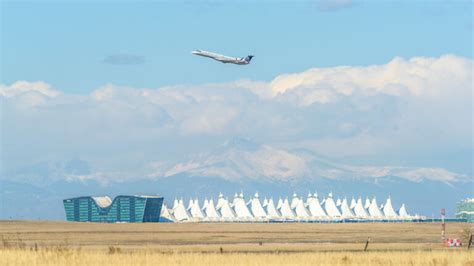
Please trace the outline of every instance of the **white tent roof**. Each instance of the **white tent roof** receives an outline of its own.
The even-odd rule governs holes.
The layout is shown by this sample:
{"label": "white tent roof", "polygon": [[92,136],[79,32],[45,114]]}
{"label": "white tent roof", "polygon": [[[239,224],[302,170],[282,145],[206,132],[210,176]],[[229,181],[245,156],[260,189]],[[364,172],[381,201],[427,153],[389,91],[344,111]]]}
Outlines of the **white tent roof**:
{"label": "white tent roof", "polygon": [[194,202],[191,198],[188,204],[187,210],[188,210],[189,212],[194,204]]}
{"label": "white tent roof", "polygon": [[370,199],[367,197],[365,201],[364,208],[367,209],[368,209],[371,203]]}
{"label": "white tent roof", "polygon": [[276,219],[281,218],[290,220],[309,219],[313,219],[333,220],[330,218],[355,218],[369,220],[390,219],[388,220],[403,219],[407,220],[416,219],[417,216],[412,216],[407,213],[404,203],[398,212],[395,211],[390,196],[379,208],[375,196],[372,200],[366,199],[367,208],[366,209],[360,196],[356,201],[353,197],[350,203],[345,197],[341,198],[336,201],[331,192],[323,201],[318,200],[316,193],[312,194],[310,192],[305,200],[294,193],[291,202],[286,198],[280,198],[276,207],[272,198],[265,198],[262,206],[258,193],[255,194],[250,201],[246,202],[242,192],[236,194],[231,204],[221,193],[215,205],[213,200],[205,200],[201,209],[198,199],[191,199],[187,209],[182,199],[173,201],[173,209],[169,209],[165,203],[161,210],[161,218],[177,222],[190,221],[261,221],[267,219]]}
{"label": "white tent roof", "polygon": [[[219,198],[219,200],[221,203],[219,207],[216,209],[220,212],[220,216],[225,219],[234,219],[236,216],[235,212],[234,212],[229,203],[227,199]],[[219,206],[219,203],[218,204]]]}
{"label": "white tent roof", "polygon": [[296,193],[293,193],[292,200],[290,205],[291,209],[295,209],[300,200]]}
{"label": "white tent roof", "polygon": [[313,195],[310,193],[308,193],[306,201],[306,205],[308,206],[310,202],[310,201],[314,199]]}
{"label": "white tent roof", "polygon": [[249,209],[248,209],[244,199],[243,200],[243,195],[241,192],[241,194],[234,198],[233,205],[234,210],[237,217],[240,218],[251,218],[253,217]]}
{"label": "white tent roof", "polygon": [[201,210],[200,206],[199,205],[198,199],[195,199],[193,203],[193,204],[190,209],[190,213],[193,218],[202,219],[205,217],[205,216]]}
{"label": "white tent roof", "polygon": [[207,197],[204,201],[202,209],[203,210],[206,208],[209,203],[209,200],[208,202]]}
{"label": "white tent roof", "polygon": [[294,218],[296,216],[294,212],[291,208],[289,202],[287,198],[286,197],[282,204],[280,209],[279,210],[281,214],[281,217],[286,218]]}
{"label": "white tent roof", "polygon": [[[309,207],[310,204],[313,199],[314,201],[314,199],[311,193],[308,193],[306,200],[305,206],[308,207]],[[302,199],[303,201],[303,198]]]}
{"label": "white tent roof", "polygon": [[311,215],[305,206],[304,201],[301,199],[300,198],[297,202],[295,207],[294,210],[297,218],[306,218],[311,216]]}
{"label": "white tent roof", "polygon": [[308,199],[309,205],[308,203],[308,208],[310,212],[313,217],[327,217],[327,215],[321,206],[318,198],[316,193],[315,192],[315,196],[310,199]]}
{"label": "white tent roof", "polygon": [[330,217],[340,217],[341,215],[333,199],[332,194],[333,193],[329,193],[328,197],[326,199],[324,204],[326,213]]}
{"label": "white tent roof", "polygon": [[253,215],[253,217],[264,218],[267,216],[267,215],[259,200],[259,196],[258,193],[255,193],[254,197],[251,201],[250,204],[250,208],[251,212]]}
{"label": "white tent roof", "polygon": [[179,203],[177,199],[175,197],[172,208],[173,209],[177,208],[178,204]]}
{"label": "white tent roof", "polygon": [[362,198],[361,200],[360,196],[356,203],[356,205],[353,210],[356,217],[365,219],[369,217],[369,215],[364,207],[362,203]]}
{"label": "white tent roof", "polygon": [[220,216],[216,209],[214,205],[213,199],[210,199],[206,205],[203,210],[206,217],[212,219],[216,219],[220,218]]}
{"label": "white tent roof", "polygon": [[385,216],[390,218],[394,218],[398,217],[397,213],[394,210],[391,201],[391,199],[392,198],[388,197],[385,204],[383,208],[383,212]]}
{"label": "white tent roof", "polygon": [[341,213],[344,218],[353,218],[355,215],[350,208],[346,198],[344,198],[341,203],[340,210],[341,208]]}
{"label": "white tent roof", "polygon": [[279,218],[281,215],[277,209],[274,204],[274,202],[272,198],[270,198],[267,203],[266,208],[267,217],[270,218]]}
{"label": "white tent roof", "polygon": [[281,209],[282,205],[283,205],[283,201],[280,197],[279,199],[276,207],[277,210]]}
{"label": "white tent roof", "polygon": [[183,203],[183,200],[179,200],[177,205],[176,208],[173,209],[173,214],[177,221],[181,221],[188,220],[191,216],[187,210],[186,209]]}
{"label": "white tent roof", "polygon": [[350,209],[354,209],[357,203],[356,202],[354,198],[355,197],[352,197],[350,207]]}
{"label": "white tent roof", "polygon": [[371,217],[376,218],[382,218],[383,216],[383,215],[378,206],[376,200],[376,198],[375,195],[368,209],[368,211]]}
{"label": "white tent roof", "polygon": [[399,216],[402,218],[409,218],[411,217],[407,212],[405,205],[406,204],[402,204],[402,205],[399,210]]}
{"label": "white tent roof", "polygon": [[219,209],[224,202],[225,201],[224,197],[222,193],[220,193],[218,197],[217,203],[216,205],[216,209]]}
{"label": "white tent roof", "polygon": [[160,214],[160,218],[164,218],[170,221],[176,221],[176,220],[172,214],[171,213],[166,204],[163,204],[162,207]]}
{"label": "white tent roof", "polygon": [[268,199],[265,197],[263,201],[263,203],[262,207],[266,207],[268,203]]}

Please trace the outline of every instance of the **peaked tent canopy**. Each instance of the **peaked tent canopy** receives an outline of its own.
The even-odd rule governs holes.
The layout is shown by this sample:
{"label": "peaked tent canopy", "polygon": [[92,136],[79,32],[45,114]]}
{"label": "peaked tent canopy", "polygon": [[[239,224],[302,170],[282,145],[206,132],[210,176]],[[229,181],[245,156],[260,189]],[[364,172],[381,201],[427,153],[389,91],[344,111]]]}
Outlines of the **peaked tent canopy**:
{"label": "peaked tent canopy", "polygon": [[220,216],[217,211],[214,205],[213,199],[212,198],[204,208],[204,212],[207,218],[211,219],[219,219],[220,217]]}
{"label": "peaked tent canopy", "polygon": [[267,217],[273,219],[280,218],[281,216],[281,215],[275,206],[274,202],[272,198],[270,198],[267,203],[266,208]]}
{"label": "peaked tent canopy", "polygon": [[244,218],[244,219],[253,217],[250,211],[247,207],[247,206],[243,197],[243,193],[242,193],[233,199],[233,206],[235,213],[238,218]]}
{"label": "peaked tent canopy", "polygon": [[177,205],[176,208],[173,209],[173,214],[176,220],[179,221],[184,221],[189,220],[191,216],[185,207],[183,203],[183,200],[179,200]]}
{"label": "peaked tent canopy", "polygon": [[282,204],[280,209],[279,210],[281,214],[281,217],[286,218],[295,218],[295,216],[296,216],[294,212],[291,208],[289,202],[287,198],[286,197]]}
{"label": "peaked tent canopy", "polygon": [[355,217],[355,215],[352,211],[349,206],[346,198],[344,198],[341,203],[340,209],[341,207],[341,213],[342,217],[347,218],[351,218]]}
{"label": "peaked tent canopy", "polygon": [[376,201],[376,197],[374,197],[368,209],[368,211],[371,217],[374,218],[382,218],[383,216],[383,215],[378,206]]}
{"label": "peaked tent canopy", "polygon": [[193,218],[202,219],[205,217],[205,216],[201,210],[198,199],[195,199],[193,203],[193,204],[190,209],[190,213]]}
{"label": "peaked tent canopy", "polygon": [[405,204],[402,204],[402,205],[399,210],[399,216],[402,218],[411,218],[411,217],[408,213],[406,209]]}
{"label": "peaked tent canopy", "polygon": [[307,218],[311,216],[310,212],[307,209],[305,205],[303,200],[301,199],[299,199],[295,206],[294,211],[296,215],[297,218]]}
{"label": "peaked tent canopy", "polygon": [[359,196],[359,200],[358,198],[356,205],[353,210],[354,210],[354,212],[355,216],[361,219],[365,219],[369,217],[369,215],[364,207],[363,203],[362,205],[362,200]]}
{"label": "peaked tent canopy", "polygon": [[164,203],[162,206],[161,210],[160,215],[159,221],[162,222],[175,222],[176,220],[173,215],[172,215],[170,210],[168,208],[166,204]]}
{"label": "peaked tent canopy", "polygon": [[318,197],[316,193],[314,194],[315,196],[309,202],[308,208],[310,212],[313,217],[327,217],[327,215],[326,213],[321,206]]}
{"label": "peaked tent canopy", "polygon": [[328,197],[326,199],[324,204],[325,208],[325,210],[328,216],[333,218],[340,217],[341,217],[341,214],[336,205],[333,199],[333,197],[332,193],[329,193]]}
{"label": "peaked tent canopy", "polygon": [[267,217],[267,214],[262,206],[260,202],[258,193],[255,193],[254,198],[251,200],[250,205],[250,210],[253,215],[253,217],[259,218],[263,218]]}

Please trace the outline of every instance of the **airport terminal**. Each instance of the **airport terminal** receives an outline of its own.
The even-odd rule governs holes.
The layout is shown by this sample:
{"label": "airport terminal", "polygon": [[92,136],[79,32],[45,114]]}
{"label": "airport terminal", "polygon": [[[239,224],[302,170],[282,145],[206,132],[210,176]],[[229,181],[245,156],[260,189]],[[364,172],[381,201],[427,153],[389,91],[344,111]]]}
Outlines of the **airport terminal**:
{"label": "airport terminal", "polygon": [[[371,200],[367,197],[364,202],[361,197],[349,200],[345,197],[335,199],[331,193],[321,200],[316,193],[309,193],[305,199],[294,193],[291,199],[279,197],[278,201],[265,197],[261,202],[258,192],[247,202],[244,197],[243,192],[235,194],[231,201],[221,193],[214,204],[214,199],[205,199],[201,205],[198,198],[190,199],[188,205],[185,204],[183,199],[174,199],[172,207],[164,203],[163,197],[153,196],[117,196],[113,201],[107,196],[98,197],[88,196],[67,199],[63,200],[67,221],[116,223],[121,222],[137,223],[148,222],[372,222],[418,222],[432,220],[417,214],[409,214],[404,203],[397,209],[392,204],[391,196],[387,198],[382,204],[378,204],[375,196]],[[456,218],[451,220],[474,222],[474,199],[466,199],[459,202],[456,209]]]}
{"label": "airport terminal", "polygon": [[122,195],[114,198],[113,202],[109,197],[94,197],[88,196],[72,198],[63,200],[67,221],[91,222],[101,222],[108,223],[127,222],[131,223],[158,222],[164,198],[156,196],[126,196]]}

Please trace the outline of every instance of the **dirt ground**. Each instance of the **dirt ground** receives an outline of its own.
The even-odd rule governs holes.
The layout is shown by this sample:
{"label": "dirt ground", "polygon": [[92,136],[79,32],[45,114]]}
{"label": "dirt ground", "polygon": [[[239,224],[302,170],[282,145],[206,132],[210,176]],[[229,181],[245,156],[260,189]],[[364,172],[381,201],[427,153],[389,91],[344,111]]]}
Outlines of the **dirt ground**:
{"label": "dirt ground", "polygon": [[[368,238],[370,238],[368,249],[373,250],[426,250],[443,249],[441,242],[441,223],[345,223],[337,224],[281,223],[268,224],[262,223],[188,223],[174,224],[170,223],[122,224],[112,224],[34,221],[0,221],[0,238],[2,246],[45,247],[75,247],[99,249],[114,247],[119,247],[124,250],[129,249],[150,248],[165,252],[271,252],[279,251],[288,252],[337,251],[345,250],[352,251],[360,251],[364,249]],[[454,238],[461,238],[466,243],[470,232],[474,232],[474,224],[466,223],[446,223],[446,236]]]}

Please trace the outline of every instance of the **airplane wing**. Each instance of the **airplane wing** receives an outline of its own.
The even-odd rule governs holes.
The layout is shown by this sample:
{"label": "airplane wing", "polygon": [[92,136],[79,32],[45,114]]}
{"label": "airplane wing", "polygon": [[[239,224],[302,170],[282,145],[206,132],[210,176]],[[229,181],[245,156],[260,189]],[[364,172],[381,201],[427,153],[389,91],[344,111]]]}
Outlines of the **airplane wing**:
{"label": "airplane wing", "polygon": [[219,54],[211,52],[200,50],[196,50],[191,53],[193,54],[205,57],[211,58],[218,61],[225,62],[229,62],[237,60],[237,58],[235,58]]}

